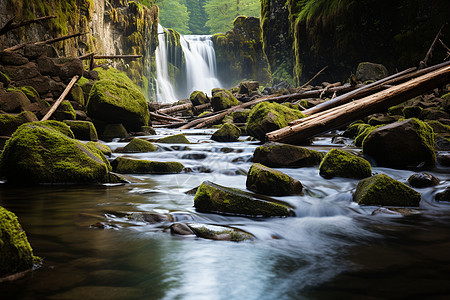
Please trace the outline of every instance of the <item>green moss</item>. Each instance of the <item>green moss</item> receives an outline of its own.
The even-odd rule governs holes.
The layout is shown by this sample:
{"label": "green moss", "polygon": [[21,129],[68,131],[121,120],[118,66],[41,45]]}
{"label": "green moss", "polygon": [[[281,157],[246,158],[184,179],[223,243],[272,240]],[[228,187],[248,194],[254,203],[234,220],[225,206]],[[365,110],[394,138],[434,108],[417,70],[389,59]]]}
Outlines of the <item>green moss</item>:
{"label": "green moss", "polygon": [[20,87],[11,87],[6,90],[8,92],[16,92],[14,91],[22,92],[30,101],[31,102],[45,102],[43,101],[42,101],[39,94],[33,87],[29,86],[22,86]]}
{"label": "green moss", "polygon": [[157,150],[157,148],[150,142],[142,139],[136,138],[133,139],[133,140],[124,147],[118,151],[116,152],[127,153],[134,153],[153,152]]}
{"label": "green moss", "polygon": [[288,123],[294,120],[299,119],[305,117],[301,112],[276,103],[263,102],[256,105],[252,110],[249,115],[248,122],[246,128],[247,133],[252,136],[262,141],[266,140],[265,139],[265,134],[272,131],[288,126]]}
{"label": "green moss", "polygon": [[270,168],[258,163],[254,163],[251,167],[247,176],[246,185],[249,190],[266,195],[281,196],[297,194],[302,194],[302,185],[299,181],[280,171]]}
{"label": "green moss", "polygon": [[190,144],[189,140],[182,134],[178,134],[176,135],[170,136],[162,138],[157,141],[159,143],[178,144]]}
{"label": "green moss", "polygon": [[222,123],[225,124],[233,124],[234,121],[232,116],[231,115],[227,115],[222,119]]}
{"label": "green moss", "polygon": [[111,168],[108,162],[104,156],[100,151],[94,152],[82,143],[63,134],[61,132],[38,123],[29,123],[19,127],[6,144],[2,157],[0,168],[2,172],[10,182],[24,184],[29,184],[48,183],[52,184],[69,183],[93,183],[106,181],[108,172]]}
{"label": "green moss", "polygon": [[29,125],[43,127],[56,130],[70,138],[75,138],[75,136],[70,127],[66,123],[54,120],[45,120],[47,121],[42,121],[29,123]]}
{"label": "green moss", "polygon": [[251,110],[252,109],[241,109],[239,110],[235,110],[232,114],[234,124],[235,123],[246,123],[250,114]]}
{"label": "green moss", "polygon": [[359,183],[353,196],[354,201],[362,205],[371,205],[394,206],[418,206],[421,199],[421,194],[402,183],[391,178],[384,173],[361,180]]}
{"label": "green moss", "polygon": [[433,129],[434,134],[439,135],[450,135],[450,126],[448,125],[446,125],[438,121],[434,120],[430,120],[425,122],[427,124]]}
{"label": "green moss", "polygon": [[6,86],[8,86],[11,80],[10,79],[8,75],[2,72],[0,72],[0,82],[4,84]]}
{"label": "green moss", "polygon": [[119,173],[130,174],[163,174],[180,173],[184,167],[181,163],[177,162],[161,162],[145,160],[139,160],[126,158],[122,157],[118,157],[113,164],[115,171]]}
{"label": "green moss", "polygon": [[91,150],[96,149],[103,153],[103,155],[110,157],[111,157],[112,153],[111,149],[107,146],[99,142],[90,141],[86,143],[86,146],[90,148]]}
{"label": "green moss", "polygon": [[120,124],[107,124],[104,129],[102,136],[102,138],[110,139],[117,138],[125,138],[129,135],[126,129],[123,125],[119,123]]}
{"label": "green moss", "polygon": [[19,223],[17,216],[13,213],[0,206],[0,277],[2,277],[23,271],[31,269],[34,264],[40,263],[41,259],[33,255],[33,251],[28,241],[26,234],[22,229]]}
{"label": "green moss", "polygon": [[213,109],[215,112],[230,108],[230,107],[235,106],[239,104],[239,102],[229,91],[225,90],[221,90],[217,92],[212,96],[211,101],[211,105]]}
{"label": "green moss", "polygon": [[266,166],[273,167],[307,167],[319,165],[324,156],[322,153],[314,150],[292,145],[284,144],[271,144],[273,143],[260,146],[255,149],[252,161],[254,162],[258,162]]}
{"label": "green moss", "polygon": [[77,121],[67,120],[63,122],[68,125],[69,125],[70,129],[73,133],[76,139],[82,140],[93,141],[97,141],[98,137],[96,129],[92,122],[86,121]]}
{"label": "green moss", "polygon": [[199,187],[194,198],[194,207],[200,212],[213,212],[225,214],[250,216],[255,217],[290,216],[294,214],[291,209],[285,205],[254,197],[251,195],[237,189],[224,187],[205,180]]}
{"label": "green moss", "polygon": [[63,101],[62,101],[55,112],[53,116],[58,119],[67,120],[75,120],[76,118],[76,113],[72,105],[69,100],[65,100]]}
{"label": "green moss", "polygon": [[370,125],[369,124],[361,123],[351,123],[353,124],[349,125],[343,134],[344,137],[353,138],[354,138],[360,135],[365,129],[370,127]]}
{"label": "green moss", "polygon": [[9,136],[21,125],[25,123],[36,121],[38,121],[37,117],[31,112],[29,111],[24,111],[17,115],[9,114],[0,114],[0,135],[3,136]]}
{"label": "green moss", "polygon": [[195,91],[191,93],[190,98],[191,103],[195,106],[196,106],[208,103],[209,101],[204,92],[200,91]]}
{"label": "green moss", "polygon": [[370,126],[370,125],[368,126],[360,126],[360,130],[361,130],[355,138],[355,146],[360,147],[362,147],[364,140],[371,132],[378,128],[382,126],[383,125],[374,126]]}
{"label": "green moss", "polygon": [[222,125],[220,129],[215,132],[211,137],[211,139],[220,142],[236,142],[238,139],[241,133],[241,131],[238,127],[233,124],[227,123],[226,123]]}
{"label": "green moss", "polygon": [[371,176],[372,170],[369,162],[366,160],[350,153],[342,150],[336,149],[331,149],[325,156],[321,163],[319,167],[319,171],[321,176],[328,179],[330,178],[337,177],[360,179],[365,178]]}

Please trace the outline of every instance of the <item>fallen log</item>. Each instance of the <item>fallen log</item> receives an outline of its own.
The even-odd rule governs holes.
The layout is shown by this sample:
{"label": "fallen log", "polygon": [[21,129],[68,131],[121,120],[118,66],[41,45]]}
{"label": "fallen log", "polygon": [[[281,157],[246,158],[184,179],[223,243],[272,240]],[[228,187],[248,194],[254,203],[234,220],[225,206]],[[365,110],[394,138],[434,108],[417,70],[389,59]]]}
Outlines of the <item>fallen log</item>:
{"label": "fallen log", "polygon": [[78,79],[80,77],[77,75],[75,75],[67,86],[63,92],[47,113],[41,120],[42,121],[48,120],[50,117],[56,110],[60,104],[62,102],[73,86]]}
{"label": "fallen log", "polygon": [[341,95],[333,99],[323,103],[315,106],[309,109],[302,111],[304,114],[309,115],[335,107],[346,103],[353,100],[372,94],[380,89],[382,84],[390,80],[398,77],[402,75],[407,74],[416,70],[416,68],[411,68],[387,77],[370,84],[361,87],[357,89]]}
{"label": "fallen log", "polygon": [[94,55],[93,58],[96,59],[133,59],[142,58],[143,55]]}
{"label": "fallen log", "polygon": [[13,51],[18,50],[26,46],[27,45],[41,45],[54,43],[65,40],[84,35],[88,33],[89,32],[84,32],[86,33],[78,33],[64,36],[47,40],[38,42],[31,42],[23,43],[3,50],[6,51]]}
{"label": "fallen log", "polygon": [[160,120],[169,121],[173,121],[181,123],[188,123],[184,120],[168,116],[161,115],[157,113],[151,112],[150,113],[150,117]]}
{"label": "fallen log", "polygon": [[5,34],[10,31],[18,28],[26,26],[31,24],[41,22],[39,21],[44,21],[49,19],[56,18],[55,14],[51,16],[46,16],[25,21],[21,22],[17,24],[13,23],[13,21],[15,18],[16,17],[11,18],[0,30],[0,36]]}
{"label": "fallen log", "polygon": [[170,114],[172,113],[181,111],[191,109],[193,106],[193,104],[189,102],[190,103],[187,103],[170,107],[168,108],[160,109],[155,112],[159,113]]}
{"label": "fallen log", "polygon": [[432,72],[377,93],[366,97],[308,117],[301,120],[299,124],[288,126],[283,128],[266,134],[266,140],[294,144],[299,144],[312,137],[317,135],[339,127],[373,113],[379,112],[393,106],[412,98],[432,89],[437,88],[450,82],[450,66],[446,66]]}

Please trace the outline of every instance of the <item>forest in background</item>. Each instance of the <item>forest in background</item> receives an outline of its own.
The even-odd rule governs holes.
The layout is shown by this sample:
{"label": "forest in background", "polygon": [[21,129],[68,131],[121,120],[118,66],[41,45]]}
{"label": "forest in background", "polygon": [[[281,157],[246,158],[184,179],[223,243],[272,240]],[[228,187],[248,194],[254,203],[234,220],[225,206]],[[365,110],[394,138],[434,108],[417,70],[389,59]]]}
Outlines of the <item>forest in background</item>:
{"label": "forest in background", "polygon": [[259,0],[157,0],[156,2],[159,7],[160,15],[159,13],[160,22],[164,27],[174,29],[183,34],[212,34],[220,32],[225,32],[233,28],[233,21],[237,16],[244,15],[250,17],[260,17],[261,4]]}

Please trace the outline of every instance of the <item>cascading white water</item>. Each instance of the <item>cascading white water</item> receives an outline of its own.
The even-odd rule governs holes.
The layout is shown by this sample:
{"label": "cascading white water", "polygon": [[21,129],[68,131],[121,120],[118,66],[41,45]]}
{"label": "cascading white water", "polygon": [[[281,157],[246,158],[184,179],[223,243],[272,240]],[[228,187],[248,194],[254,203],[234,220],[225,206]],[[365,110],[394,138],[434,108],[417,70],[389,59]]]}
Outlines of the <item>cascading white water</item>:
{"label": "cascading white water", "polygon": [[197,90],[202,91],[209,94],[213,88],[222,87],[216,75],[216,57],[212,40],[212,36],[208,35],[188,35],[186,36],[181,36],[180,40],[185,59],[186,68],[187,90],[188,96],[192,91]]}
{"label": "cascading white water", "polygon": [[157,88],[156,93],[157,101],[161,103],[172,103],[178,100],[169,77],[168,66],[167,50],[168,45],[165,39],[164,28],[158,23],[158,37],[159,45],[155,51],[157,76],[156,83]]}
{"label": "cascading white water", "polygon": [[164,34],[165,30],[161,25],[158,25],[158,35],[159,45],[156,50],[156,59],[157,77],[156,84],[157,88],[156,95],[157,101],[161,103],[173,103],[180,99],[188,98],[193,91],[198,90],[210,94],[213,88],[223,87],[216,76],[216,58],[211,35],[188,35],[179,37],[184,58],[184,65],[182,68],[186,74],[180,78],[186,78],[186,84],[179,83],[177,87],[177,92],[175,92],[175,83],[171,81],[169,74],[169,58],[167,54],[170,50]]}

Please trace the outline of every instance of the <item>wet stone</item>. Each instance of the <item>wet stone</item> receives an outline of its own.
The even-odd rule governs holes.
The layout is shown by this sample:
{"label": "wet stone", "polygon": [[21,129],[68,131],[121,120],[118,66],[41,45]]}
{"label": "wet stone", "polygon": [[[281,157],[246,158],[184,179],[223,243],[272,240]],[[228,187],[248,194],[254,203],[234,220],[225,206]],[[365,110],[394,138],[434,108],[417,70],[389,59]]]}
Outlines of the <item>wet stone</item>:
{"label": "wet stone", "polygon": [[408,182],[412,187],[419,188],[434,186],[439,184],[440,180],[432,175],[424,172],[420,172],[422,173],[416,173],[412,175],[408,178]]}

